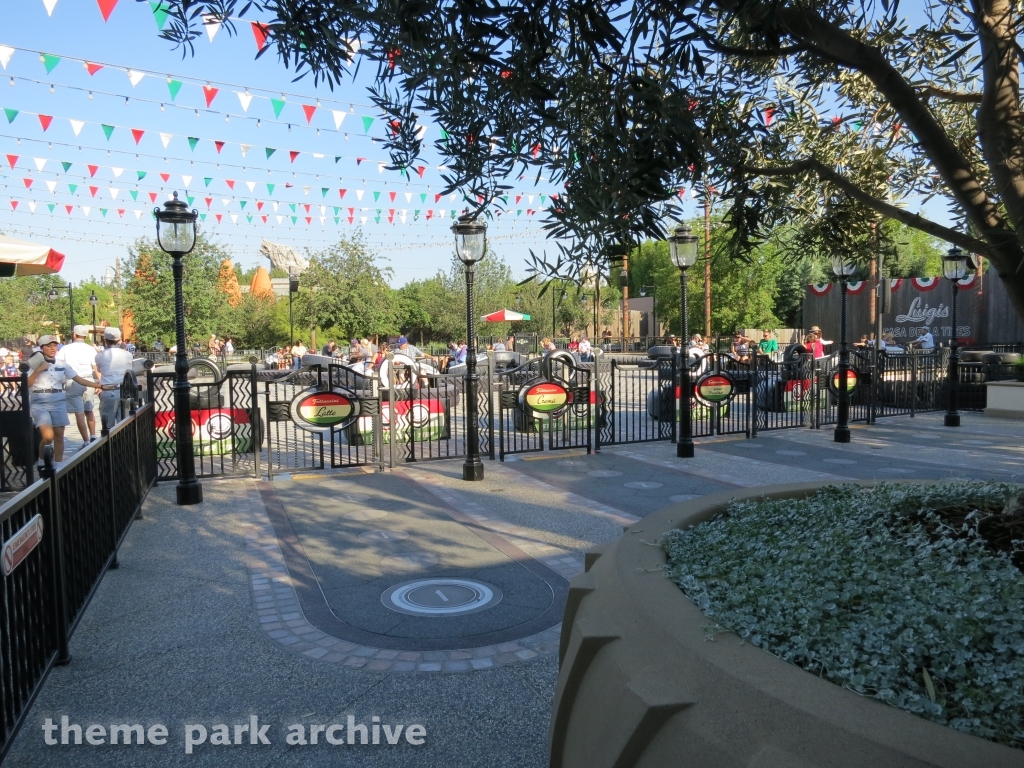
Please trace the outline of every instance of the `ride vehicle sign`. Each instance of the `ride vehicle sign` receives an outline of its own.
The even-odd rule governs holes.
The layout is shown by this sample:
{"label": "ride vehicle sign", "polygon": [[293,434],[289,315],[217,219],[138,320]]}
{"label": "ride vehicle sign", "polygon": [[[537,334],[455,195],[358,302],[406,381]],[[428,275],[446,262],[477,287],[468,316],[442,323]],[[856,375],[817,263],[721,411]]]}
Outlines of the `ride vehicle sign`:
{"label": "ride vehicle sign", "polygon": [[4,576],[9,576],[41,542],[43,537],[43,521],[40,515],[36,514],[33,518],[7,541],[4,543],[0,557]]}
{"label": "ride vehicle sign", "polygon": [[326,432],[334,428],[343,428],[354,421],[358,414],[358,402],[347,393],[336,390],[327,391],[305,390],[297,395],[290,403],[290,412],[295,425],[305,430],[315,432]]}
{"label": "ride vehicle sign", "polygon": [[573,401],[572,392],[565,386],[556,382],[546,381],[525,386],[520,392],[519,398],[521,403],[536,416],[543,417],[554,417],[560,415]]}
{"label": "ride vehicle sign", "polygon": [[697,397],[701,400],[711,404],[718,404],[726,402],[733,396],[735,388],[732,379],[725,375],[719,374],[707,374],[698,380],[695,388]]}

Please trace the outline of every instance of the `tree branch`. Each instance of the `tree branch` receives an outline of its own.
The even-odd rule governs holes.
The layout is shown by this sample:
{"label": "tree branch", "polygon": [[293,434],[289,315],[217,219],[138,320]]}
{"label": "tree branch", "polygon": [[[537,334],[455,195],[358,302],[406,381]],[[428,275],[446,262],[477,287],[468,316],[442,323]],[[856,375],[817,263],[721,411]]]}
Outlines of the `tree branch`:
{"label": "tree branch", "polygon": [[922,88],[920,92],[922,96],[929,97],[933,96],[948,101],[959,103],[981,103],[983,94],[979,93],[954,91],[936,86],[929,85]]}
{"label": "tree branch", "polygon": [[764,49],[752,49],[726,45],[718,42],[711,34],[704,29],[694,20],[684,15],[683,20],[710,49],[719,53],[747,58],[772,58],[785,56],[803,52],[809,49],[807,45],[799,45]]}
{"label": "tree branch", "polygon": [[883,215],[898,221],[908,226],[959,246],[973,253],[989,254],[991,247],[988,243],[937,223],[889,203],[866,192],[855,183],[828,166],[813,158],[806,158],[790,165],[770,167],[740,166],[739,170],[750,175],[765,176],[795,176],[808,172],[814,172],[820,179],[830,182],[852,198]]}

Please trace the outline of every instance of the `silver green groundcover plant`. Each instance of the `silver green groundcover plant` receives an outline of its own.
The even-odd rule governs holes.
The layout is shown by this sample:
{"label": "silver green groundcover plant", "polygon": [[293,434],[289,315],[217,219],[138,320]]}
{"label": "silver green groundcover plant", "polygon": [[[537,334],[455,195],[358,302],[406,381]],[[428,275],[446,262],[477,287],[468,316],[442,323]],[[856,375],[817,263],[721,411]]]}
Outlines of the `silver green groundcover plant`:
{"label": "silver green groundcover plant", "polygon": [[[832,682],[954,728],[1018,748],[1024,748],[1024,576],[1006,553],[987,546],[977,527],[980,521],[1021,493],[1021,488],[993,482],[933,485],[827,486],[806,500],[757,500],[734,503],[725,514],[687,529],[666,532],[662,543],[668,555],[667,575],[723,630],[730,630],[751,643]],[[967,510],[966,520],[952,525],[939,510]]]}

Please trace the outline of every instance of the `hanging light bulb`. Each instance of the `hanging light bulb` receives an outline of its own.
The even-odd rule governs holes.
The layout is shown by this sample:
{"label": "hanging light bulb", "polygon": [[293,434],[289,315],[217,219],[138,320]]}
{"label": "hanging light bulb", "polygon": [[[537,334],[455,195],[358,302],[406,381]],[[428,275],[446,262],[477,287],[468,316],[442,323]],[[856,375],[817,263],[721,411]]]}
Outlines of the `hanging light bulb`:
{"label": "hanging light bulb", "polygon": [[291,132],[292,128],[291,124],[289,122],[288,127],[288,132]]}
{"label": "hanging light bulb", "polygon": [[354,113],[354,105],[350,103],[350,113]]}
{"label": "hanging light bulb", "polygon": [[160,103],[160,111],[163,112],[165,111],[165,107],[163,103]]}
{"label": "hanging light bulb", "polygon": [[229,116],[227,115],[225,115],[224,120],[226,123],[229,122]]}
{"label": "hanging light bulb", "polygon": [[49,144],[48,142],[48,149],[51,150],[53,149],[53,146],[51,141]]}
{"label": "hanging light bulb", "polygon": [[15,86],[15,82],[13,76],[10,79],[9,83],[11,87],[14,87]]}
{"label": "hanging light bulb", "polygon": [[125,97],[125,105],[128,106],[129,106],[129,97]]}
{"label": "hanging light bulb", "polygon": [[344,136],[344,137],[347,142],[349,140],[349,136],[346,132]]}
{"label": "hanging light bulb", "polygon": [[55,88],[53,84],[50,84],[49,89],[50,93],[55,93]]}
{"label": "hanging light bulb", "polygon": [[[93,98],[93,93],[92,91],[88,91],[88,97],[91,101]],[[13,84],[13,78],[12,80],[12,86]]]}
{"label": "hanging light bulb", "polygon": [[195,109],[195,114],[198,119],[200,116],[199,110],[197,109]]}
{"label": "hanging light bulb", "polygon": [[257,128],[260,128],[261,126],[261,120],[258,119],[256,125]]}
{"label": "hanging light bulb", "polygon": [[318,127],[316,130],[316,135],[319,136],[321,135],[320,129]]}

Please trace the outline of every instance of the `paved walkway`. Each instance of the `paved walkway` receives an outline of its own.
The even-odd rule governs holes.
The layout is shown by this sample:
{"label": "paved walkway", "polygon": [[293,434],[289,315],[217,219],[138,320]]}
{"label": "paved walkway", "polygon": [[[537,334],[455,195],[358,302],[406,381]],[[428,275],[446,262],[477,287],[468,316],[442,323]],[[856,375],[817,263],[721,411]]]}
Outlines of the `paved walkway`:
{"label": "paved walkway", "polygon": [[[545,766],[549,709],[557,674],[558,625],[570,577],[582,572],[585,551],[666,504],[732,488],[808,480],[830,482],[851,478],[994,478],[1019,481],[1024,471],[1021,424],[965,415],[961,430],[944,430],[940,415],[931,414],[854,429],[851,445],[833,444],[830,429],[764,433],[756,439],[700,440],[695,460],[677,460],[671,443],[610,446],[597,455],[551,453],[486,464],[485,482],[464,484],[459,461],[419,463],[383,474],[356,471],[283,475],[271,483],[242,479],[207,481],[202,506],[176,508],[171,484],[155,488],[120,551],[121,568],[106,575],[71,642],[73,664],[53,670],[7,759],[5,766]],[[43,726],[48,719],[60,726],[62,715],[81,727],[118,725],[165,726],[169,734],[165,745],[46,745]],[[423,744],[386,742],[398,726],[423,725]],[[350,716],[354,741],[378,724],[379,744],[331,744],[348,734]],[[300,726],[306,743],[287,743]]]}

